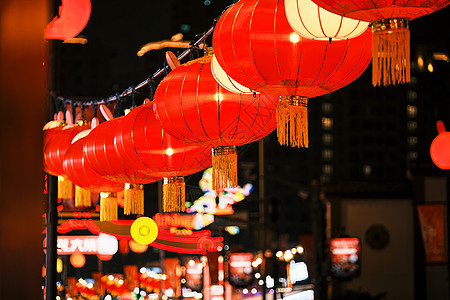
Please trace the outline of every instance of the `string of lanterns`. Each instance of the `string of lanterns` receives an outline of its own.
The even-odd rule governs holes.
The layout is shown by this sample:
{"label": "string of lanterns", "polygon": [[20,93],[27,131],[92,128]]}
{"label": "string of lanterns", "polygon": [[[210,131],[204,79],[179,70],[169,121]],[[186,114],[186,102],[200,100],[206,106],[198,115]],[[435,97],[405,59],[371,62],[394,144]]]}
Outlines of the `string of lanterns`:
{"label": "string of lanterns", "polygon": [[[228,8],[209,30],[178,57],[172,54],[167,56],[168,63],[141,83],[107,99],[78,102],[58,96],[54,99],[59,103],[85,107],[92,106],[94,113],[91,126],[73,123],[70,111],[66,116],[68,125],[60,127],[63,116],[59,112],[53,124],[44,128],[44,171],[59,177],[59,197],[65,198],[73,196],[72,182],[76,183],[76,207],[90,206],[90,192],[101,192],[101,221],[117,219],[117,201],[113,194],[123,189],[124,214],[144,214],[143,185],[164,179],[163,211],[184,211],[184,176],[206,169],[212,164],[213,170],[212,181],[214,190],[219,191],[237,186],[237,162],[236,147],[256,141],[266,136],[277,127],[279,144],[297,147],[308,147],[307,103],[309,99],[334,91],[352,82],[362,74],[378,50],[374,69],[383,69],[382,74],[374,74],[374,85],[406,82],[409,77],[405,60],[409,63],[409,54],[399,48],[388,55],[389,44],[380,46],[378,24],[387,24],[383,20],[375,22],[374,17],[364,17],[366,13],[348,15],[357,19],[348,19],[344,8],[339,11],[340,15],[325,11],[314,2],[333,8],[331,1],[289,0],[241,0]],[[121,117],[123,97],[131,96],[133,107],[135,92],[148,84],[151,89],[151,100]],[[379,10],[391,17],[400,17],[404,20],[444,7],[448,2],[422,10],[414,6],[405,17],[404,12],[396,13],[394,6]],[[213,32],[213,47],[206,50],[205,55],[181,65],[179,61],[199,46]],[[99,124],[96,114],[98,106],[107,121]],[[114,100],[116,104],[114,116],[105,105]],[[166,74],[154,91],[155,77]],[[313,14],[315,20],[304,20]],[[396,30],[390,30],[387,34],[396,34]]]}

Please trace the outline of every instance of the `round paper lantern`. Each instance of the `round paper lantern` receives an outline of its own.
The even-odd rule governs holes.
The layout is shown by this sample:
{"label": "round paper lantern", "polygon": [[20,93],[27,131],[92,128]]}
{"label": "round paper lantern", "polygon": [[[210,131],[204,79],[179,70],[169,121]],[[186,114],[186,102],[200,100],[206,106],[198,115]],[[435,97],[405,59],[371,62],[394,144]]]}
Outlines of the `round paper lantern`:
{"label": "round paper lantern", "polygon": [[86,261],[85,256],[81,253],[73,253],[70,257],[70,263],[76,268],[80,268],[84,266]]}
{"label": "round paper lantern", "polygon": [[328,40],[351,38],[355,37],[363,33],[367,28],[370,23],[340,16],[330,12],[320,7],[311,0],[285,0],[285,10],[288,22],[295,31],[301,36],[306,38]]}
{"label": "round paper lantern", "polygon": [[150,103],[150,105],[143,105],[131,111],[123,120],[116,130],[115,142],[119,155],[135,169],[151,173],[153,176],[164,177],[163,192],[163,212],[185,211],[185,191],[184,176],[192,174],[205,169],[211,165],[211,152],[209,147],[189,144],[174,138],[165,132],[154,116],[153,107]]}
{"label": "round paper lantern", "polygon": [[158,227],[155,221],[148,217],[140,217],[133,222],[130,228],[130,232],[132,237],[134,241],[142,245],[147,245],[153,242],[157,238],[158,234]]}
{"label": "round paper lantern", "polygon": [[143,185],[160,179],[148,173],[138,171],[130,167],[128,163],[119,156],[114,141],[116,129],[124,117],[118,118],[104,122],[93,129],[87,137],[84,147],[83,153],[89,165],[95,172],[108,179],[119,182],[124,183],[124,214],[144,214],[144,194]]}
{"label": "round paper lantern", "polygon": [[155,111],[163,129],[175,138],[185,142],[214,148],[212,161],[213,171],[213,189],[218,190],[237,186],[237,167],[236,146],[246,144],[261,139],[270,133],[276,127],[276,107],[278,103],[277,97],[260,94],[239,94],[230,92],[217,83],[211,72],[211,55],[191,61],[177,68],[168,74],[160,83],[155,93]]}
{"label": "round paper lantern", "polygon": [[405,83],[410,81],[410,44],[409,21],[413,19],[440,9],[448,5],[450,0],[432,1],[417,1],[413,0],[399,1],[386,1],[382,0],[366,1],[334,0],[312,0],[318,5],[329,11],[346,17],[364,21],[371,23],[373,34],[373,73],[372,82],[374,86],[381,85],[400,84]]}
{"label": "round paper lantern", "polygon": [[87,136],[90,130],[87,130],[82,132],[73,139],[77,139],[81,134],[85,135],[70,145],[66,153],[63,165],[66,176],[76,185],[75,198],[75,207],[91,206],[91,192],[101,193],[100,198],[100,221],[104,221],[117,220],[117,202],[114,193],[123,190],[123,184],[115,181],[109,180],[101,176],[92,169],[87,162],[86,158],[83,154],[83,151]]}
{"label": "round paper lantern", "polygon": [[136,253],[141,253],[145,252],[148,248],[148,245],[143,245],[138,243],[133,240],[129,240],[129,246],[132,251]]}
{"label": "round paper lantern", "polygon": [[103,254],[97,253],[98,260],[99,258],[102,261],[109,261],[113,256],[114,255],[108,254]]}
{"label": "round paper lantern", "polygon": [[430,147],[430,154],[431,158],[435,165],[441,169],[450,169],[450,132],[446,132],[444,123],[438,120],[437,127],[439,133],[433,141]]}
{"label": "round paper lantern", "polygon": [[72,183],[66,176],[64,171],[63,164],[66,152],[75,136],[82,131],[90,128],[86,125],[68,125],[61,129],[51,129],[55,131],[45,145],[44,150],[44,171],[52,175],[58,176],[58,198],[71,198],[73,195]]}
{"label": "round paper lantern", "polygon": [[213,37],[213,45],[216,58],[226,73],[239,83],[258,92],[281,96],[280,104],[277,110],[277,133],[280,144],[301,147],[308,147],[308,141],[307,104],[308,98],[319,96],[336,90],[352,82],[367,68],[371,58],[371,33],[368,29],[362,34],[352,39],[338,40],[332,42],[302,38],[291,28],[287,20],[285,12],[284,1],[272,0],[247,0],[236,3],[223,14],[216,25]]}

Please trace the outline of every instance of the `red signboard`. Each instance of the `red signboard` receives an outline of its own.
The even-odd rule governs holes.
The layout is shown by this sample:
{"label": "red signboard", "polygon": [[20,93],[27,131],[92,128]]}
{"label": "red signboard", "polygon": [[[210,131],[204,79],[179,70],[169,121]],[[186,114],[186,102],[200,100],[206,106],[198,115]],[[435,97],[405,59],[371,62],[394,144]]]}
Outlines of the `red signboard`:
{"label": "red signboard", "polygon": [[442,204],[429,204],[427,205],[417,205],[418,212],[425,249],[427,263],[441,263],[446,262],[445,240],[444,227],[444,208]]}
{"label": "red signboard", "polygon": [[186,266],[186,287],[187,287],[193,290],[200,291],[201,291],[202,287],[202,280],[203,268],[202,263],[198,261],[190,260]]}
{"label": "red signboard", "polygon": [[[58,236],[57,241],[57,251],[58,255],[69,255],[74,253],[91,254],[112,255],[116,253],[118,249],[118,241],[114,236],[102,234],[98,236]],[[45,246],[45,239],[44,241],[44,248]]]}
{"label": "red signboard", "polygon": [[340,278],[351,278],[356,277],[360,275],[360,242],[358,238],[335,238],[330,241],[331,262],[332,260],[331,272],[332,276]]}
{"label": "red signboard", "polygon": [[253,254],[251,253],[232,253],[229,258],[229,280],[232,285],[239,287],[245,287],[249,285],[253,280],[253,266],[252,268]]}

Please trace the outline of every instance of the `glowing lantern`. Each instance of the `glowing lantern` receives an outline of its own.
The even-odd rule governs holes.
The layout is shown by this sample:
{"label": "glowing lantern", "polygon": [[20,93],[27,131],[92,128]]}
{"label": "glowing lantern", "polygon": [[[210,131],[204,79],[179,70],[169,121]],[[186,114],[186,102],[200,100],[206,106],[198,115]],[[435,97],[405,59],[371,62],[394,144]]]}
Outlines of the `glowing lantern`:
{"label": "glowing lantern", "polygon": [[113,256],[114,255],[107,254],[103,254],[97,253],[98,260],[99,259],[103,261],[109,261]]}
{"label": "glowing lantern", "polygon": [[430,155],[435,165],[441,169],[450,169],[450,132],[446,132],[444,123],[441,121],[437,122],[438,135],[433,141],[430,147]]}
{"label": "glowing lantern", "polygon": [[231,92],[235,93],[246,94],[250,94],[257,93],[240,84],[230,77],[223,69],[218,62],[214,54],[211,60],[211,70],[215,80],[224,88]]}
{"label": "glowing lantern", "polygon": [[85,256],[81,253],[73,253],[70,257],[70,263],[76,268],[80,268],[84,266],[86,261]]}
{"label": "glowing lantern", "polygon": [[61,129],[51,129],[56,130],[48,140],[44,148],[44,171],[52,175],[58,176],[58,198],[71,198],[73,195],[72,183],[66,176],[64,171],[63,164],[66,152],[75,136],[82,131],[88,129],[89,127],[85,125],[80,126],[76,125],[68,125]]}
{"label": "glowing lantern", "polygon": [[63,165],[66,176],[76,185],[75,198],[75,207],[91,206],[91,192],[101,193],[100,204],[100,220],[103,221],[117,220],[117,203],[113,194],[123,189],[123,184],[109,180],[101,176],[92,169],[88,164],[85,157],[83,155],[83,149],[86,141],[86,137],[90,130],[86,130],[78,134],[74,139],[78,139],[69,146],[64,159]]}
{"label": "glowing lantern", "polygon": [[58,273],[62,273],[63,269],[63,262],[61,258],[57,258],[56,265],[57,274]]}
{"label": "glowing lantern", "polygon": [[45,30],[44,37],[47,39],[53,39],[64,40],[75,37],[83,30],[87,23],[90,17],[91,7],[90,0],[62,0],[62,6],[59,7],[59,18],[55,17],[47,26]]}
{"label": "glowing lantern", "polygon": [[352,82],[365,70],[371,60],[371,31],[367,30],[356,38],[335,41],[331,43],[327,41],[307,39],[301,37],[293,31],[287,20],[285,12],[284,1],[270,0],[247,0],[238,2],[228,9],[221,17],[216,25],[213,37],[213,45],[216,58],[226,73],[239,83],[258,92],[281,96],[280,104],[277,110],[277,133],[280,144],[301,147],[308,147],[308,137],[307,104],[308,98],[319,96],[336,90]]}
{"label": "glowing lantern", "polygon": [[118,154],[114,141],[116,130],[123,118],[121,117],[103,123],[94,128],[87,137],[86,142],[84,146],[83,153],[90,167],[96,172],[107,179],[123,183],[125,184],[124,199],[124,214],[144,214],[144,195],[143,184],[154,182],[160,179],[150,174],[137,171],[129,166]]}
{"label": "glowing lantern", "polygon": [[137,253],[141,253],[145,252],[148,248],[148,245],[143,245],[138,243],[133,240],[129,240],[129,247],[133,252]]}
{"label": "glowing lantern", "polygon": [[372,82],[374,86],[379,85],[402,84],[410,81],[410,44],[409,21],[413,19],[440,9],[448,5],[450,0],[432,1],[386,1],[382,0],[366,1],[332,0],[313,0],[315,3],[329,11],[346,17],[364,21],[371,23],[373,34],[373,69]]}
{"label": "glowing lantern", "polygon": [[157,238],[158,232],[158,227],[156,223],[151,218],[147,217],[140,217],[133,222],[130,228],[130,232],[132,237],[134,241],[142,245],[147,245],[153,242]]}
{"label": "glowing lantern", "polygon": [[116,148],[123,161],[127,161],[134,169],[153,174],[153,176],[164,177],[163,192],[163,211],[167,212],[180,211],[185,211],[185,190],[184,179],[182,176],[190,175],[211,166],[211,155],[210,148],[196,145],[187,144],[172,137],[163,130],[156,119],[151,105],[142,105],[129,113],[123,120],[117,129],[115,139]]}
{"label": "glowing lantern", "polygon": [[175,138],[185,142],[214,148],[212,161],[213,171],[213,189],[220,190],[237,185],[237,165],[236,146],[246,144],[261,139],[270,133],[276,127],[275,112],[278,101],[276,97],[260,94],[239,94],[230,92],[218,84],[211,72],[211,55],[191,61],[177,68],[171,72],[160,82],[155,94],[155,111],[163,129]]}
{"label": "glowing lantern", "polygon": [[285,12],[290,25],[299,35],[306,38],[331,40],[338,39],[353,38],[363,33],[367,28],[370,23],[340,16],[330,12],[320,7],[311,0],[285,0]]}

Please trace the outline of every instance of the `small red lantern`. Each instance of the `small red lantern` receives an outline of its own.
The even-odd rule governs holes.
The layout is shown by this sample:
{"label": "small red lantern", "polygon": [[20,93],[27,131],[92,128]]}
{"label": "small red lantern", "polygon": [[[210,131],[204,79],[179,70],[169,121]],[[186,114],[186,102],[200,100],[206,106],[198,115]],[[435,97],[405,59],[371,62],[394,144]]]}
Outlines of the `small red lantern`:
{"label": "small red lantern", "polygon": [[276,97],[260,94],[239,94],[231,92],[219,85],[213,76],[211,69],[211,61],[212,57],[209,52],[207,56],[191,61],[177,68],[168,74],[160,83],[156,90],[154,107],[157,118],[160,122],[163,129],[175,138],[191,144],[213,147],[212,165],[213,169],[213,189],[220,190],[237,185],[237,165],[236,146],[243,145],[261,139],[270,133],[276,127],[275,112],[278,101]]}
{"label": "small red lantern", "polygon": [[125,184],[124,197],[124,214],[144,214],[144,194],[143,185],[154,182],[160,179],[151,174],[138,171],[128,165],[120,156],[117,151],[114,141],[116,131],[120,123],[124,117],[118,118],[104,122],[93,129],[87,137],[86,142],[84,146],[83,153],[90,167],[96,172],[102,176],[114,181],[120,182]]}
{"label": "small red lantern", "polygon": [[438,135],[433,141],[430,147],[430,155],[435,165],[441,169],[450,169],[450,132],[446,132],[444,123],[442,121],[438,121],[437,124]]}
{"label": "small red lantern", "polygon": [[84,266],[86,261],[85,256],[81,253],[73,253],[72,255],[71,253],[70,260],[71,264],[76,268],[80,268]]}
{"label": "small red lantern", "polygon": [[329,41],[306,39],[301,37],[291,28],[286,17],[284,1],[280,0],[246,0],[238,2],[228,9],[221,17],[216,26],[213,37],[213,44],[215,55],[219,63],[227,74],[236,81],[252,90],[273,95],[282,96],[277,111],[277,133],[280,144],[308,148],[307,98],[316,97],[334,91],[350,83],[362,74],[370,62],[371,56],[371,33],[368,29],[362,34],[354,38],[329,42]]}
{"label": "small red lantern", "polygon": [[312,0],[317,4],[327,10],[342,16],[368,22],[371,22],[373,34],[373,75],[372,82],[374,86],[379,85],[387,85],[400,83],[405,83],[410,81],[410,42],[409,21],[418,17],[429,14],[446,6],[450,3],[450,0],[430,1],[415,1],[411,0],[401,1],[389,1],[381,0],[363,1],[341,0]]}
{"label": "small red lantern", "polygon": [[129,113],[123,120],[117,129],[115,139],[116,147],[120,156],[123,160],[129,162],[137,170],[151,173],[153,176],[164,177],[163,194],[163,211],[167,212],[180,211],[184,211],[185,191],[184,176],[192,174],[207,168],[211,165],[211,152],[209,147],[187,144],[185,142],[175,139],[164,131],[156,119],[151,105],[142,105]]}
{"label": "small red lantern", "polygon": [[138,243],[133,240],[129,240],[129,247],[133,252],[137,253],[141,253],[145,252],[148,248],[148,245],[143,245]]}
{"label": "small red lantern", "polygon": [[44,171],[52,175],[58,176],[58,198],[71,198],[73,195],[72,182],[66,178],[63,166],[63,162],[65,157],[66,152],[75,136],[80,132],[89,128],[87,125],[68,125],[61,129],[57,128],[51,130],[57,130],[50,135],[52,135],[45,145],[44,150]]}
{"label": "small red lantern", "polygon": [[65,173],[70,180],[76,185],[75,202],[75,207],[90,206],[91,204],[91,192],[101,193],[100,204],[100,220],[103,221],[117,220],[117,203],[116,199],[112,194],[124,189],[123,188],[123,184],[109,180],[101,176],[92,169],[88,164],[83,154],[83,151],[86,140],[86,136],[91,130],[87,130],[80,133],[76,138],[83,133],[84,136],[71,144],[66,153],[63,165]]}

